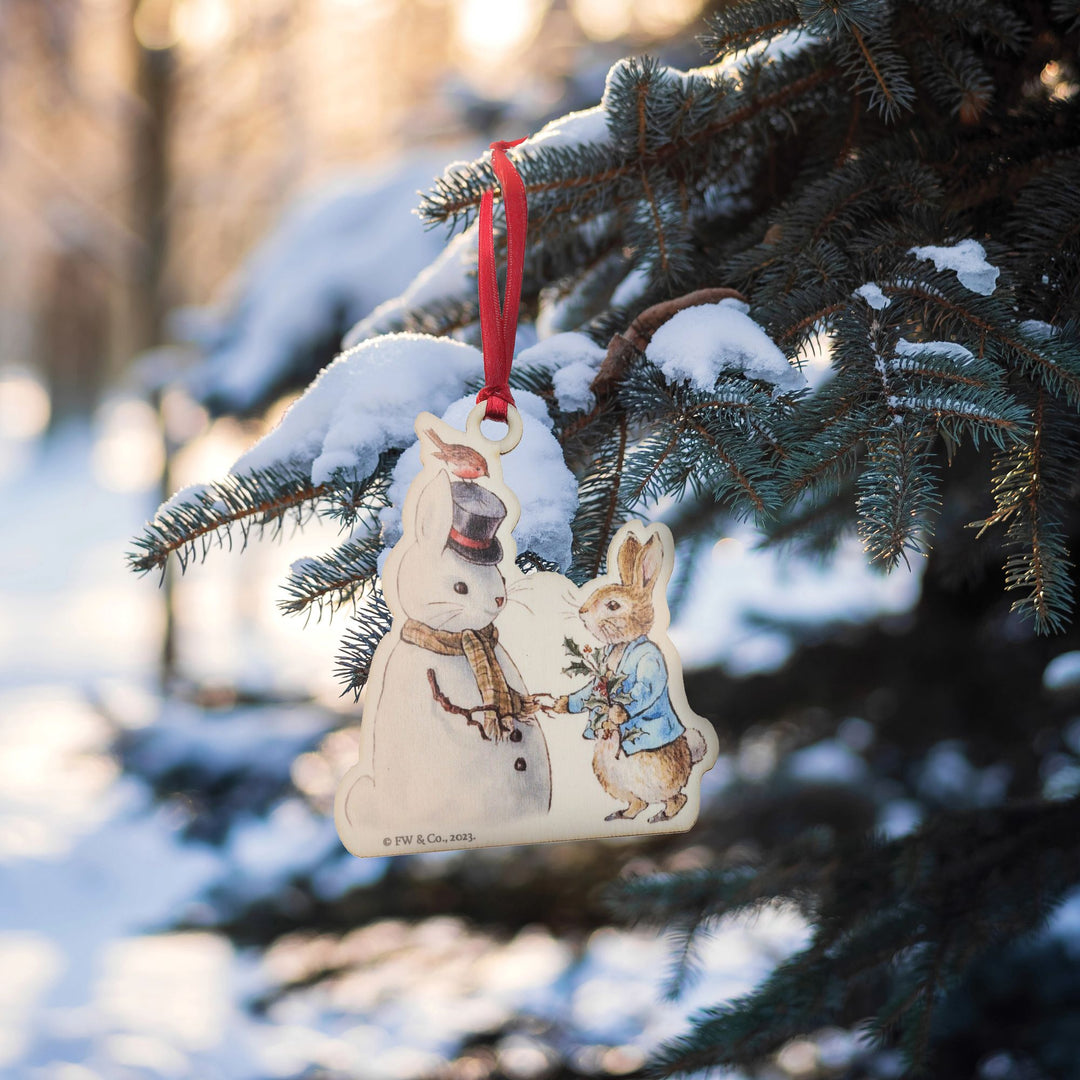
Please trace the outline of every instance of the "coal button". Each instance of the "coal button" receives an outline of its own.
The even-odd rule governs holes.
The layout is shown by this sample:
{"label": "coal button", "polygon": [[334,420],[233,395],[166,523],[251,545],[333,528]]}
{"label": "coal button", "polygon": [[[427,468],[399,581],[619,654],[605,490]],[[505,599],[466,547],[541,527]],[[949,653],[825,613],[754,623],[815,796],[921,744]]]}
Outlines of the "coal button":
{"label": "coal button", "polygon": [[523,736],[521,730],[515,728],[509,736],[510,742],[520,742]]}
{"label": "coal button", "polygon": [[527,766],[524,758],[519,757],[519,758],[515,760],[514,765],[515,770],[520,771],[525,771]]}

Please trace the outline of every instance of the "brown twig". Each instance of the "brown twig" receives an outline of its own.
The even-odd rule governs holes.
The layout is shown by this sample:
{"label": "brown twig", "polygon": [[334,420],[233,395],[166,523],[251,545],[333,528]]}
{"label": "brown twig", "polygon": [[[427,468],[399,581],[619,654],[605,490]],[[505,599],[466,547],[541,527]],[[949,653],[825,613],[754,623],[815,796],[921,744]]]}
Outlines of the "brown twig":
{"label": "brown twig", "polygon": [[656,331],[662,325],[679,312],[690,307],[716,303],[729,298],[745,302],[745,297],[736,290],[724,287],[698,289],[688,294],[655,304],[641,312],[633,321],[624,334],[615,334],[610,341],[606,357],[590,387],[600,402],[622,378],[631,359],[637,353],[644,352]]}
{"label": "brown twig", "polygon": [[475,719],[473,714],[477,712],[484,712],[493,710],[495,706],[481,706],[470,709],[453,704],[447,696],[440,689],[434,669],[428,669],[427,676],[433,698],[444,710],[452,714],[465,717],[469,725],[477,726],[484,741],[490,741],[490,737],[487,733],[482,723]]}

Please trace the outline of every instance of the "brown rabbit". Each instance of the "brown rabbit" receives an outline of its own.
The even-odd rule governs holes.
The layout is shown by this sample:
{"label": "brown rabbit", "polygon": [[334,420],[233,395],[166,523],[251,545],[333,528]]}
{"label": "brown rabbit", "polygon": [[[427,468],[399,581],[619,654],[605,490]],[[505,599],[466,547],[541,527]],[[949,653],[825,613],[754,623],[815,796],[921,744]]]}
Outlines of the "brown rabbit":
{"label": "brown rabbit", "polygon": [[575,693],[559,699],[557,709],[564,712],[590,711],[590,722],[584,737],[596,739],[592,768],[605,792],[628,806],[609,815],[606,820],[633,819],[651,804],[664,804],[649,822],[660,822],[674,817],[688,801],[684,790],[694,764],[703,759],[707,748],[704,736],[696,728],[686,729],[673,709],[668,690],[668,672],[662,651],[647,636],[654,623],[653,592],[665,560],[661,537],[654,533],[644,545],[633,534],[626,537],[617,554],[620,583],[601,586],[578,611],[589,632],[606,644],[603,658],[607,677],[595,678]]}

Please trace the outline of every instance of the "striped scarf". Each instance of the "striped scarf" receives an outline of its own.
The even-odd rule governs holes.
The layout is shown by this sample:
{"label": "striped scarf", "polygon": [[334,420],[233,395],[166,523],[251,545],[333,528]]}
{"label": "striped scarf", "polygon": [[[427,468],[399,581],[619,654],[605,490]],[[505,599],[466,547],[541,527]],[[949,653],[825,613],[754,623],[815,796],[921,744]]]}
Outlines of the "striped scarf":
{"label": "striped scarf", "polygon": [[515,717],[521,715],[523,708],[522,694],[508,685],[495,653],[495,648],[498,642],[498,632],[492,623],[479,630],[468,629],[460,632],[437,630],[416,620],[408,619],[402,629],[401,640],[444,656],[466,656],[480,692],[484,711],[484,730],[488,737],[497,741],[513,730]]}

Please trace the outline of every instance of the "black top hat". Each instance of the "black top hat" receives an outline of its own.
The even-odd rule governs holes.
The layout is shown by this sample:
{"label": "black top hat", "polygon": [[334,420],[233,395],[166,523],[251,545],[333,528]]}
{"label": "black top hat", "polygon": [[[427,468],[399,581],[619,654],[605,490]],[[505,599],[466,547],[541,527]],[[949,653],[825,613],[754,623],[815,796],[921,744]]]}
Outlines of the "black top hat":
{"label": "black top hat", "polygon": [[499,563],[503,555],[501,544],[495,537],[495,533],[504,520],[507,512],[504,503],[490,491],[476,483],[465,481],[456,481],[451,483],[453,510],[453,522],[447,542],[448,546],[468,561],[484,565]]}

